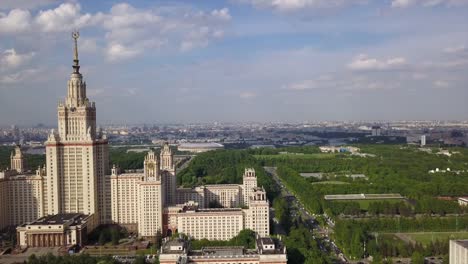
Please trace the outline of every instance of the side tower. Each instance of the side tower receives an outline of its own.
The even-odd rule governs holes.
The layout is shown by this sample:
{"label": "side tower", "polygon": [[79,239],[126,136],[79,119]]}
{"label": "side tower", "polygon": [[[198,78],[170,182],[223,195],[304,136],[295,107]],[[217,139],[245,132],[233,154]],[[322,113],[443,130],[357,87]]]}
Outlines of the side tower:
{"label": "side tower", "polygon": [[22,153],[20,145],[16,145],[15,148],[14,152],[12,152],[10,157],[11,169],[12,170],[16,171],[19,174],[21,174],[25,172],[26,171],[24,157]]}
{"label": "side tower", "polygon": [[250,229],[254,231],[259,235],[263,237],[270,235],[269,216],[269,203],[267,199],[266,192],[262,187],[255,187],[252,191],[249,201],[249,209],[244,209],[245,217],[245,228]]}
{"label": "side tower", "polygon": [[173,154],[168,143],[166,142],[161,150],[160,156],[161,164],[161,168],[163,180],[164,187],[166,195],[165,200],[167,205],[172,205],[176,204],[176,171],[175,166],[173,160]]}
{"label": "side tower", "polygon": [[257,186],[257,179],[255,171],[253,168],[246,168],[243,176],[242,195],[242,200],[241,204],[243,204],[243,206],[249,207],[250,205],[250,198],[252,195],[253,191]]}
{"label": "side tower", "polygon": [[96,133],[96,110],[95,103],[90,101],[86,95],[86,84],[83,80],[83,76],[79,71],[80,67],[79,62],[77,40],[79,36],[78,32],[74,32],[72,36],[74,40],[74,48],[73,71],[68,82],[68,92],[64,102],[58,104],[58,132],[52,130],[46,142],[47,195],[46,214],[71,213],[95,214],[96,220],[102,223],[107,214],[105,203],[105,176],[108,171],[108,142],[106,137]]}
{"label": "side tower", "polygon": [[138,231],[141,237],[155,237],[159,232],[163,233],[163,210],[165,194],[162,185],[162,181],[159,164],[155,154],[151,149],[145,158],[144,165],[144,171],[143,180],[139,183],[138,200]]}

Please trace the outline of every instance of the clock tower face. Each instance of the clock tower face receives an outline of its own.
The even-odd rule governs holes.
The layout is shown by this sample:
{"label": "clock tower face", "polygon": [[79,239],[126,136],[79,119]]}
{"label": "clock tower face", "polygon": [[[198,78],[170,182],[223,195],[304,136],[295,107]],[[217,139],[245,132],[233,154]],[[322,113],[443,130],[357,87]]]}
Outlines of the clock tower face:
{"label": "clock tower face", "polygon": [[148,163],[147,165],[148,169],[154,169],[154,164],[152,163]]}

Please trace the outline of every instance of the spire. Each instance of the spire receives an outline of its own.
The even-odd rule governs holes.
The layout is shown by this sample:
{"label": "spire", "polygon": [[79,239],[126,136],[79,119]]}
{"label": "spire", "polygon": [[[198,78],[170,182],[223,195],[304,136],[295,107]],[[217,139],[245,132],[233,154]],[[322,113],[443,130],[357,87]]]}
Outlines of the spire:
{"label": "spire", "polygon": [[78,55],[78,50],[77,39],[78,39],[80,35],[79,36],[79,31],[73,31],[72,33],[72,37],[74,40],[74,63],[73,65],[74,73],[79,73],[79,67],[80,69]]}

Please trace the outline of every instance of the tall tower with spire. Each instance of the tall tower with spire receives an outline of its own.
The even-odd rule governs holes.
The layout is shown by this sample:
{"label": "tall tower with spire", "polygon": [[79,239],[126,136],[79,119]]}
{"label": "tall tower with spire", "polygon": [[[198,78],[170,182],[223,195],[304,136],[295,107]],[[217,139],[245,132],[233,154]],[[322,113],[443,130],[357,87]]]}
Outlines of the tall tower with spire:
{"label": "tall tower with spire", "polygon": [[177,185],[176,178],[176,171],[174,161],[174,156],[172,151],[169,145],[166,141],[161,150],[160,156],[162,175],[166,198],[165,199],[167,203],[172,205],[176,204],[176,183]]}
{"label": "tall tower with spire", "polygon": [[79,32],[73,32],[72,36],[74,44],[72,72],[68,83],[67,95],[64,102],[60,102],[58,106],[58,132],[53,130],[50,134],[46,143],[47,186],[46,197],[46,214],[72,213],[94,214],[100,218],[100,222],[104,222],[106,217],[110,218],[110,212],[106,212],[110,198],[106,196],[104,177],[108,172],[109,168],[108,161],[108,142],[106,137],[96,132],[96,110],[95,103],[90,101],[86,95],[86,84],[80,71],[78,52],[78,44]]}

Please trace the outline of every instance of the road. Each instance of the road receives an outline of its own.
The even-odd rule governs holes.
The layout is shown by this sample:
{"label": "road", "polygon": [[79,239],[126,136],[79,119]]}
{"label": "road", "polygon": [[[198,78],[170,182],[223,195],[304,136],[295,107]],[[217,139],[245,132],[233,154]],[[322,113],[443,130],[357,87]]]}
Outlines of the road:
{"label": "road", "polygon": [[336,255],[340,259],[342,263],[348,263],[347,259],[342,252],[333,241],[328,238],[328,231],[322,228],[316,220],[314,216],[309,213],[304,207],[301,201],[292,193],[286,188],[278,176],[276,171],[276,167],[264,167],[265,171],[272,177],[280,188],[281,192],[281,196],[286,198],[291,205],[293,205],[291,208],[296,210],[296,214],[299,213],[305,224],[309,229],[312,234],[315,230],[316,235],[317,234],[325,235],[325,239],[319,239],[319,237],[314,235],[314,238],[317,242],[320,248],[323,252],[330,253],[326,248],[330,248]]}

